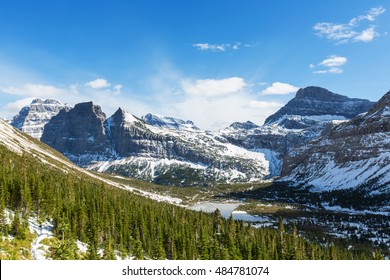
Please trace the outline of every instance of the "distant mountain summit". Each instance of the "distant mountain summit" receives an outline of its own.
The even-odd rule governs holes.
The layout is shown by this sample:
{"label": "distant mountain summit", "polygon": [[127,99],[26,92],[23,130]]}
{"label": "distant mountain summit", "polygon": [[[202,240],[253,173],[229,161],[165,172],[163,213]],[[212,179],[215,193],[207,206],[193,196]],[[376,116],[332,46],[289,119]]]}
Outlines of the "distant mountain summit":
{"label": "distant mountain summit", "polygon": [[358,188],[371,194],[390,193],[390,92],[387,92],[365,115],[359,115],[347,122],[335,126],[320,137],[293,151],[284,159],[282,171],[283,180],[288,181],[293,185],[313,187],[314,191],[326,191],[338,189]]}
{"label": "distant mountain summit", "polygon": [[274,114],[268,117],[265,121],[264,125],[278,124],[289,129],[300,129],[318,124],[325,121],[349,119],[354,117],[359,114],[367,112],[375,103],[364,99],[351,98],[335,93],[323,88],[310,86],[305,88],[299,89],[296,96]]}
{"label": "distant mountain summit", "polygon": [[282,163],[285,156],[296,148],[304,145],[311,140],[316,138],[326,131],[330,129],[335,125],[357,115],[368,111],[375,103],[367,100],[350,98],[345,96],[333,93],[326,89],[318,87],[307,87],[298,90],[295,97],[274,114],[267,118],[263,126],[257,126],[251,122],[239,123],[234,123],[227,128],[220,131],[221,135],[231,143],[245,148],[251,150],[263,151],[268,155],[267,159],[271,164],[271,174],[277,176],[281,174]]}
{"label": "distant mountain summit", "polygon": [[41,138],[45,124],[48,123],[51,118],[59,113],[61,109],[70,110],[71,106],[62,103],[56,100],[52,99],[40,100],[42,99],[34,99],[30,105],[23,107],[17,115],[11,120],[11,125],[37,139]]}
{"label": "distant mountain summit", "polygon": [[188,120],[186,121],[179,119],[171,117],[167,117],[155,114],[151,114],[149,113],[145,115],[140,118],[145,121],[147,123],[153,126],[159,127],[163,127],[173,129],[195,130],[198,130],[199,128],[195,126],[195,125],[192,121]]}
{"label": "distant mountain summit", "polygon": [[259,126],[254,123],[250,121],[245,121],[247,122],[236,122],[232,123],[229,127],[230,129],[241,130],[247,130],[257,128],[259,128]]}

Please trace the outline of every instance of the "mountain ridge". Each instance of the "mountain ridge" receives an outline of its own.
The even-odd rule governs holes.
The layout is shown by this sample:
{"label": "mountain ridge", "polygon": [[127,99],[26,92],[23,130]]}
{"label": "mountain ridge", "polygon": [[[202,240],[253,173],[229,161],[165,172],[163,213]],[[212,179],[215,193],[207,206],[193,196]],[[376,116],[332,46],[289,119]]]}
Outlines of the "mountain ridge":
{"label": "mountain ridge", "polygon": [[153,126],[121,109],[117,110],[111,117],[107,118],[99,106],[87,103],[77,105],[68,112],[62,111],[47,124],[41,140],[61,152],[78,165],[94,170],[115,173],[121,175],[168,184],[174,183],[181,185],[203,184],[207,182],[218,181],[247,181],[260,180],[270,174],[269,165],[264,153],[257,151],[250,151],[233,145],[217,135],[197,129],[186,129],[169,128],[162,126]]}
{"label": "mountain ridge", "polygon": [[285,158],[282,169],[282,180],[292,182],[291,184],[309,187],[316,191],[352,188],[363,188],[370,194],[390,192],[390,92],[387,92],[365,115],[359,115],[349,121],[337,125],[305,146],[297,149]]}
{"label": "mountain ridge", "polygon": [[[270,116],[265,120],[264,124],[267,125],[278,122],[288,128],[294,129],[295,128],[301,128],[293,118],[290,118],[281,123],[280,120],[285,116],[297,116],[307,117],[311,122],[314,119],[310,116],[335,116],[339,119],[342,117],[346,119],[349,119],[361,113],[366,112],[374,105],[374,102],[364,99],[351,98],[338,94],[332,92],[324,88],[311,86],[311,87],[302,88],[297,91],[296,96],[274,114]],[[312,124],[308,124],[307,126],[314,125]]]}
{"label": "mountain ridge", "polygon": [[[41,140],[62,153],[78,165],[95,171],[106,172],[167,184],[191,185],[209,182],[250,182],[254,180],[262,180],[285,174],[282,170],[284,159],[296,149],[327,133],[339,124],[348,121],[347,117],[331,114],[350,108],[354,108],[347,114],[360,114],[375,103],[366,100],[349,98],[318,87],[307,87],[297,91],[296,96],[282,108],[272,116],[278,119],[266,125],[259,126],[251,122],[235,122],[225,129],[215,132],[202,131],[193,122],[157,115],[147,114],[139,118],[120,108],[111,116],[107,117],[100,107],[92,102],[79,103],[71,109],[61,111],[46,124]],[[303,115],[280,115],[282,110]],[[326,104],[325,109],[331,106],[333,111],[327,112],[318,104]],[[317,106],[308,107],[314,99]]]}

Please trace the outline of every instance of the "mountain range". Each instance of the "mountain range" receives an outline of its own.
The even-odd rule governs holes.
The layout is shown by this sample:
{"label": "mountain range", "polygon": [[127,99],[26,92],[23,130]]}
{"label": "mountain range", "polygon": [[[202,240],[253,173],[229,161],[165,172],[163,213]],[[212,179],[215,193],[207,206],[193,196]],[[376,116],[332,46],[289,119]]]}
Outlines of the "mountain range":
{"label": "mountain range", "polygon": [[[189,185],[200,184],[213,181],[230,182],[255,180],[269,175],[269,167],[264,154],[252,151],[230,144],[224,138],[219,138],[215,134],[198,129],[188,122],[181,121],[170,118],[168,124],[162,124],[163,118],[156,116],[148,115],[142,118],[138,118],[120,108],[108,119],[100,107],[90,102],[78,104],[69,111],[63,110],[46,124],[41,140],[62,153],[78,165],[94,171],[107,172],[167,184]],[[148,120],[151,124],[144,120]]]}
{"label": "mountain range", "polygon": [[[226,128],[216,132],[204,131],[195,126],[193,122],[158,115],[148,114],[139,118],[120,108],[111,116],[107,117],[100,107],[90,102],[77,104],[73,108],[65,107],[47,121],[40,139],[80,166],[95,171],[112,173],[170,185],[206,185],[212,182],[248,182],[265,180],[277,176],[282,176],[281,181],[297,186],[311,187],[313,191],[364,186],[369,184],[373,191],[386,191],[389,184],[387,167],[389,162],[389,140],[388,93],[377,103],[362,99],[349,98],[318,87],[308,87],[298,90],[294,98],[273,115],[268,117],[263,125],[257,125],[251,122],[235,123]],[[22,116],[27,109],[23,108],[18,116]],[[12,121],[13,125],[19,128],[16,121]],[[29,132],[33,137],[39,135]]]}
{"label": "mountain range", "polygon": [[353,188],[363,188],[371,194],[389,193],[390,189],[390,92],[387,92],[367,113],[356,116],[349,121],[338,124],[318,138],[294,150],[284,158],[282,172],[283,179],[293,185],[300,185],[310,187],[315,191],[324,191]]}

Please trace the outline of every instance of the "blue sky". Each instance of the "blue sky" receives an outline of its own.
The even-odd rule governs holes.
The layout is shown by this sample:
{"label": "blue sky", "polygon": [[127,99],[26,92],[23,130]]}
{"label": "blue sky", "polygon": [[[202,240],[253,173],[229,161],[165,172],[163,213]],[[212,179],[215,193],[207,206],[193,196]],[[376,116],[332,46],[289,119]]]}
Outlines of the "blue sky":
{"label": "blue sky", "polygon": [[31,1],[14,0],[0,2],[0,117],[10,117],[35,97],[52,98],[72,104],[92,100],[110,116],[119,106],[138,116],[149,112],[193,120],[199,127],[213,130],[222,128],[234,121],[250,120],[259,124],[292,98],[298,88],[316,85],[347,96],[377,100],[390,89],[390,7],[388,1],[339,0],[317,1],[304,0],[288,1],[243,0],[183,1],[166,0],[102,1],[43,0]]}

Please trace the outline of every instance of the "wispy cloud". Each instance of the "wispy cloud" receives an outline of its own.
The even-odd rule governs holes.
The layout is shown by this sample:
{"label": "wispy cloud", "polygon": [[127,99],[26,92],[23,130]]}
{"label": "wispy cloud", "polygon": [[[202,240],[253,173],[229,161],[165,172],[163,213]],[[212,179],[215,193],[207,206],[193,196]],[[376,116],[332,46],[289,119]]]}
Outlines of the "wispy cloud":
{"label": "wispy cloud", "polygon": [[238,92],[243,89],[246,85],[244,79],[237,77],[230,77],[232,78],[218,79],[203,79],[197,80],[193,82],[185,81],[184,80],[182,84],[184,92],[190,95],[211,97],[229,95]]}
{"label": "wispy cloud", "polygon": [[109,93],[120,94],[123,86],[121,84],[117,84],[111,87],[111,83],[107,80],[102,78],[98,78],[98,79],[90,81],[84,84],[85,87],[90,88],[94,90],[101,91],[105,91]]}
{"label": "wispy cloud", "polygon": [[[327,38],[328,40],[333,41],[337,44],[347,43],[354,42],[370,42],[374,40],[374,38],[380,35],[375,29],[376,28],[372,23],[376,21],[377,17],[384,13],[386,9],[382,7],[376,7],[371,9],[364,15],[360,15],[356,17],[351,19],[348,23],[343,23],[321,22],[316,24],[313,28],[318,36]],[[361,25],[365,25],[362,29]]]}
{"label": "wispy cloud", "polygon": [[327,67],[338,67],[342,66],[347,62],[347,58],[346,57],[336,56],[334,55],[324,60],[320,63],[318,64]]}
{"label": "wispy cloud", "polygon": [[267,87],[266,89],[261,91],[261,94],[276,95],[282,95],[286,94],[295,93],[299,88],[295,86],[291,85],[287,83],[278,82],[274,82],[271,86]]}
{"label": "wispy cloud", "polygon": [[220,52],[224,52],[228,50],[237,50],[243,47],[248,48],[253,47],[253,44],[249,44],[247,43],[243,44],[240,42],[237,42],[233,43],[216,44],[204,43],[197,43],[192,45],[192,46],[201,51],[209,51]]}
{"label": "wispy cloud", "polygon": [[56,86],[40,84],[32,84],[30,83],[25,85],[17,87],[13,86],[5,87],[0,87],[0,92],[11,95],[16,95],[28,97],[57,97],[62,95],[67,92],[62,88],[56,87]]}
{"label": "wispy cloud", "polygon": [[84,85],[87,87],[93,88],[94,89],[98,89],[110,87],[111,85],[106,79],[98,78],[98,79],[91,81],[88,82]]}
{"label": "wispy cloud", "polygon": [[376,32],[374,27],[371,27],[364,30],[357,36],[355,38],[356,41],[367,42],[369,42],[373,40],[379,34]]}
{"label": "wispy cloud", "polygon": [[209,50],[216,51],[220,51],[222,52],[226,50],[224,45],[223,44],[221,45],[212,44],[204,43],[196,43],[198,44],[193,44],[193,46],[200,50],[204,51]]}
{"label": "wispy cloud", "polygon": [[29,105],[35,99],[31,97],[27,97],[29,98],[23,98],[7,104],[3,107],[2,106],[1,111],[2,115],[8,118],[9,117],[16,115],[16,113],[20,111],[20,109],[24,107]]}
{"label": "wispy cloud", "polygon": [[120,84],[118,84],[113,87],[113,88],[116,93],[120,93],[123,86]]}
{"label": "wispy cloud", "polygon": [[[329,74],[327,73],[334,74],[339,74],[343,73],[342,65],[343,67],[347,62],[347,58],[342,56],[332,55],[322,61],[323,62],[318,63],[318,66],[321,67],[319,70],[313,71],[313,73],[318,74]],[[316,68],[315,67],[312,63],[309,67],[312,69]]]}

